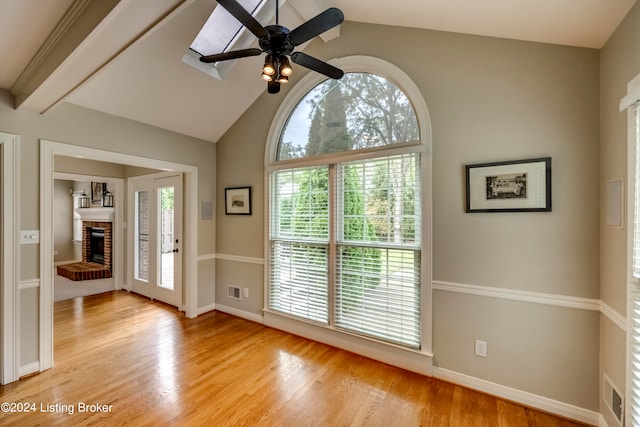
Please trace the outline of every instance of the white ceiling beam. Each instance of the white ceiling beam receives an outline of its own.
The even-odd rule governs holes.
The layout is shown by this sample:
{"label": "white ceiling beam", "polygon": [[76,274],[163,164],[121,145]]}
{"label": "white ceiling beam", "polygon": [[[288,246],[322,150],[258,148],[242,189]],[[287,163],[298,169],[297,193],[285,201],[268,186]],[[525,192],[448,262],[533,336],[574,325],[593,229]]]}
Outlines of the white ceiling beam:
{"label": "white ceiling beam", "polygon": [[59,24],[66,26],[61,37],[59,28],[53,31],[52,35],[59,34],[54,42],[45,44],[47,51],[39,52],[36,66],[28,67],[12,89],[16,102],[16,108],[37,113],[44,113],[63,100],[132,44],[149,32],[169,14],[186,1],[184,0],[114,0],[110,2],[103,0],[77,0],[84,8],[72,18],[64,17]]}

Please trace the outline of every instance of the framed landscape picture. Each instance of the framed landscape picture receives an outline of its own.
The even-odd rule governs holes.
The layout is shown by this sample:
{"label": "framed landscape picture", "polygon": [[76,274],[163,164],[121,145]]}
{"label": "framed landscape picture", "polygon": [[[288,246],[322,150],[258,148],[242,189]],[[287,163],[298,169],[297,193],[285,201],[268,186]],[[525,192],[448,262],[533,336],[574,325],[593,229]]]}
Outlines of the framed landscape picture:
{"label": "framed landscape picture", "polygon": [[466,165],[466,212],[470,213],[483,212],[536,212],[551,211],[551,157]]}
{"label": "framed landscape picture", "polygon": [[225,188],[225,213],[228,215],[251,215],[251,187],[236,187],[232,188]]}

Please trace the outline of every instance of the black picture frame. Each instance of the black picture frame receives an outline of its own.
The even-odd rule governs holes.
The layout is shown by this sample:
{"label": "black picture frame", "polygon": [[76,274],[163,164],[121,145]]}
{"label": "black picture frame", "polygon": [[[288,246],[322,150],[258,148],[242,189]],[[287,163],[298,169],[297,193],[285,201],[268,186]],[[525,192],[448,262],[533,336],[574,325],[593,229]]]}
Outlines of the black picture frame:
{"label": "black picture frame", "polygon": [[518,160],[466,165],[466,213],[497,212],[548,212],[552,211],[551,157]]}
{"label": "black picture frame", "polygon": [[107,184],[100,182],[91,182],[91,204],[102,204],[103,196],[107,189]]}
{"label": "black picture frame", "polygon": [[225,215],[252,215],[251,200],[251,187],[230,187],[225,189]]}

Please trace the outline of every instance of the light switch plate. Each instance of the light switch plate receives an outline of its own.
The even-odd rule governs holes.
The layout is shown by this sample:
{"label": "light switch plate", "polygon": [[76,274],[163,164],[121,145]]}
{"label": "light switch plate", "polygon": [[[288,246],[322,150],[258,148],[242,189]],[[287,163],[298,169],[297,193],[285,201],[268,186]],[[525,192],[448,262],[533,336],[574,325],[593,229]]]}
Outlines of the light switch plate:
{"label": "light switch plate", "polygon": [[21,230],[20,239],[20,243],[23,244],[38,244],[40,235],[39,234],[39,230]]}

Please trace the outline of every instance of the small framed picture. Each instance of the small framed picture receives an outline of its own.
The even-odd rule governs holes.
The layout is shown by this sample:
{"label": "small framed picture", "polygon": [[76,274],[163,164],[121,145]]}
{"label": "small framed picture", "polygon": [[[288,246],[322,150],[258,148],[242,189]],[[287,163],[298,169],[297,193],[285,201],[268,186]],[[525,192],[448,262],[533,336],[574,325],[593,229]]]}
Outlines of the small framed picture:
{"label": "small framed picture", "polygon": [[106,191],[106,187],[107,185],[106,183],[96,182],[91,182],[91,203],[94,204],[102,204],[103,196],[103,195]]}
{"label": "small framed picture", "polygon": [[532,212],[551,211],[551,157],[511,161],[466,165],[466,212],[470,213],[481,212]]}
{"label": "small framed picture", "polygon": [[251,215],[251,187],[236,187],[232,188],[225,188],[225,213],[228,215]]}

